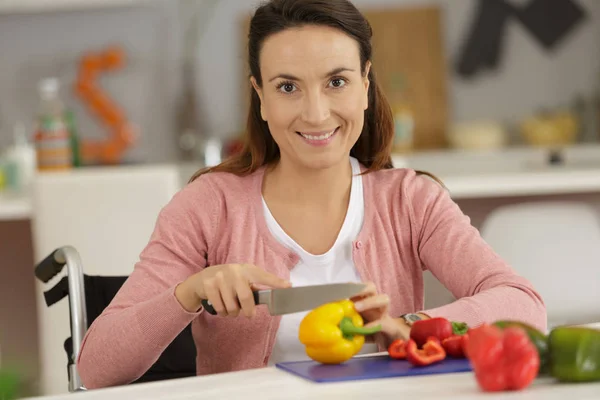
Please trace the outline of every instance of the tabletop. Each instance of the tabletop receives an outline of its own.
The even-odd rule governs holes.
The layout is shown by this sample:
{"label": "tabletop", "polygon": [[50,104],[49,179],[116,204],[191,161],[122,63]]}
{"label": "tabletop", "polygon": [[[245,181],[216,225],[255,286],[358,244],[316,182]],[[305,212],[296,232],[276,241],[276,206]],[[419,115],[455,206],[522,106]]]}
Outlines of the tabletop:
{"label": "tabletop", "polygon": [[485,393],[480,390],[471,372],[436,375],[390,378],[333,383],[314,383],[292,375],[275,367],[266,368],[157,382],[132,385],[57,396],[42,397],[46,400],[68,399],[73,396],[77,400],[142,400],[173,400],[194,399],[209,400],[242,399],[246,400],[295,399],[323,399],[364,400],[370,397],[376,399],[454,399],[459,400],[499,398],[506,399],[546,400],[559,399],[600,399],[600,382],[580,384],[571,384],[559,383],[550,378],[539,378],[529,387],[522,391],[514,392]]}
{"label": "tabletop", "polygon": [[[131,385],[56,396],[37,397],[29,399],[46,400],[68,399],[73,396],[77,400],[155,400],[178,400],[189,399],[214,400],[242,399],[246,400],[293,399],[305,399],[314,398],[331,400],[338,399],[349,400],[356,399],[364,400],[370,397],[377,399],[429,399],[472,400],[500,398],[504,399],[539,400],[567,399],[571,400],[588,399],[600,399],[600,382],[570,384],[558,382],[552,378],[539,378],[529,387],[521,391],[511,392],[485,393],[480,390],[472,372],[362,380],[331,383],[314,383],[274,367],[263,368],[164,381]],[[591,323],[582,325],[600,330],[600,323]]]}

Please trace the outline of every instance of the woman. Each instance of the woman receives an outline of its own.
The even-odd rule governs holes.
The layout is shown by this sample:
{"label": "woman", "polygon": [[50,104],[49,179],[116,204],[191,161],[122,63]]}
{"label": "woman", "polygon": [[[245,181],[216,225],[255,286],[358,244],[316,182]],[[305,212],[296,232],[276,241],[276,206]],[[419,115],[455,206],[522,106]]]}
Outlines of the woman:
{"label": "woman", "polygon": [[[272,0],[257,9],[250,26],[249,51],[252,91],[247,131],[249,140],[242,154],[212,169],[199,171],[160,213],[154,232],[131,276],[106,311],[92,324],[81,349],[78,366],[85,387],[94,388],[129,383],[143,374],[190,321],[197,350],[197,374],[205,374],[260,367],[282,360],[306,358],[296,334],[301,313],[272,318],[264,308],[253,306],[251,291],[256,284],[277,288],[310,284],[355,281],[371,282],[361,295],[353,299],[368,325],[381,324],[383,329],[377,338],[380,350],[395,338],[408,337],[411,319],[441,316],[474,325],[499,319],[514,318],[545,329],[546,319],[544,303],[529,282],[515,274],[487,245],[440,184],[409,169],[392,169],[390,154],[393,126],[390,108],[378,86],[371,65],[371,27],[359,12],[348,0]],[[429,269],[459,300],[435,309],[423,310],[423,269]],[[218,317],[202,311],[201,299],[210,300],[219,313]]]}

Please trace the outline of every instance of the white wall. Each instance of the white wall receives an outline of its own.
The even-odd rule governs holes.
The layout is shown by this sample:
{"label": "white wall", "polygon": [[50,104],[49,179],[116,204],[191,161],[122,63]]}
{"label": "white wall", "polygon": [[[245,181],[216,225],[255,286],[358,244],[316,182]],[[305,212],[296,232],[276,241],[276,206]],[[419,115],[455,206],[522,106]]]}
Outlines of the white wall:
{"label": "white wall", "polygon": [[[29,119],[35,108],[35,80],[61,66],[70,66],[59,71],[66,77],[72,77],[74,62],[80,51],[95,49],[114,41],[124,43],[133,54],[134,60],[128,70],[105,80],[105,85],[126,109],[131,119],[143,125],[142,142],[132,157],[160,160],[171,159],[176,153],[173,126],[173,115],[178,85],[176,64],[179,42],[174,32],[177,28],[177,14],[172,0],[157,9],[114,10],[0,17],[0,147],[10,142],[9,129],[15,120]],[[553,106],[567,102],[578,92],[589,93],[600,82],[600,3],[596,0],[579,0],[589,13],[589,19],[569,36],[553,54],[546,53],[519,25],[512,23],[508,31],[506,51],[499,71],[470,82],[462,81],[452,74],[449,90],[453,119],[497,118],[512,121],[539,107]],[[243,83],[240,71],[245,60],[241,58],[239,25],[240,15],[251,11],[259,0],[220,0],[198,48],[198,86],[203,99],[205,122],[210,131],[228,134],[242,130],[246,110],[240,109],[240,93]],[[444,37],[450,64],[457,56],[460,44],[469,30],[476,0],[354,0],[360,8],[428,4],[440,4],[444,10]],[[84,112],[80,117],[85,135],[97,135],[101,132]]]}

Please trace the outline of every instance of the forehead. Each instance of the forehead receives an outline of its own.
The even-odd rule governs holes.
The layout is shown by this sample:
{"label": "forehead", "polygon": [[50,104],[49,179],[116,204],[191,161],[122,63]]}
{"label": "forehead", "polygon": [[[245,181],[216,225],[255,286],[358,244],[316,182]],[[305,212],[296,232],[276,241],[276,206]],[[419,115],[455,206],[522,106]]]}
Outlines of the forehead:
{"label": "forehead", "polygon": [[306,26],[298,28],[291,28],[270,36],[265,40],[260,56],[261,75],[266,79],[271,75],[282,73],[293,73],[298,76],[303,76],[322,73],[340,67],[348,67],[360,72],[360,59],[359,46],[356,40],[339,30],[333,28],[317,26]]}

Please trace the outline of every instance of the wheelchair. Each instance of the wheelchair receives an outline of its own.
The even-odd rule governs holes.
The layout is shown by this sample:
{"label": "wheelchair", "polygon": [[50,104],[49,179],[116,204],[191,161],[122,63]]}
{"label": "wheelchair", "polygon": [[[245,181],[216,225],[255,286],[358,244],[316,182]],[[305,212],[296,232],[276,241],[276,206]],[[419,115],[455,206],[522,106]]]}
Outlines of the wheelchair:
{"label": "wheelchair", "polygon": [[[82,383],[76,367],[76,362],[85,334],[93,322],[110,303],[128,277],[124,276],[93,276],[84,274],[81,258],[77,250],[71,246],[64,246],[55,250],[35,267],[35,277],[44,283],[48,283],[51,279],[55,277],[66,267],[66,275],[52,287],[44,292],[45,303],[49,307],[68,296],[71,336],[64,341],[64,349],[67,355],[68,389],[70,393],[87,390]],[[195,363],[196,351],[192,336],[190,324],[177,336],[145,374],[131,384],[139,383],[196,376],[196,367]]]}

